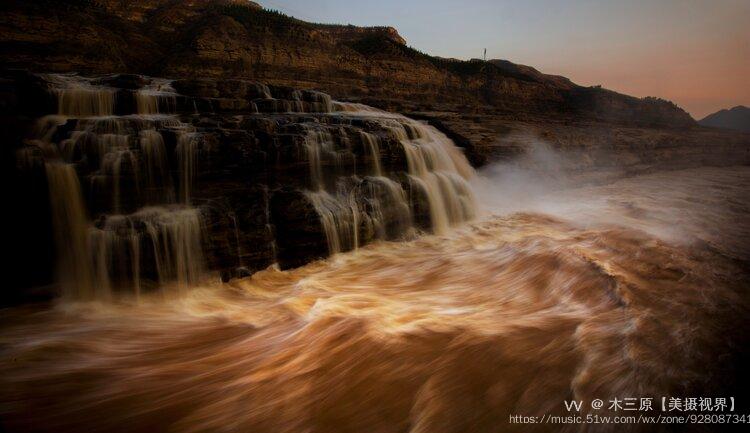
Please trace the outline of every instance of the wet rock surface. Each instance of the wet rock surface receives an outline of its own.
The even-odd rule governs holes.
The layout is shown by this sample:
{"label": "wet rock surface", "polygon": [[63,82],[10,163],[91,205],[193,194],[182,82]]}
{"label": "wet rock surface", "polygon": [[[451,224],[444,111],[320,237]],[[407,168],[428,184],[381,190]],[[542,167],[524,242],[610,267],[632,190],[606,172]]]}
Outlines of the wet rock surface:
{"label": "wet rock surface", "polygon": [[[453,146],[448,139],[410,119],[360,106],[334,102],[324,93],[242,80],[183,79],[171,80],[124,74],[94,77],[13,72],[3,77],[5,114],[12,138],[6,153],[16,162],[12,171],[19,179],[29,206],[16,210],[21,232],[36,232],[37,245],[53,245],[54,221],[42,221],[38,215],[50,215],[50,203],[68,218],[74,210],[60,201],[82,202],[83,217],[90,221],[87,244],[94,245],[83,256],[96,255],[93,281],[103,277],[112,288],[138,283],[139,291],[177,276],[182,266],[203,266],[226,280],[277,264],[283,268],[299,266],[314,259],[361,246],[376,239],[396,239],[411,235],[414,229],[432,230],[432,218],[428,198],[443,194],[467,194],[450,172],[456,168],[449,155],[434,159],[446,150],[431,147],[436,133],[441,146]],[[43,282],[52,283],[55,262],[64,251],[36,261]],[[64,193],[49,190],[50,182],[64,182]],[[424,184],[424,176],[435,176],[437,189]],[[452,224],[468,214],[442,218]],[[445,170],[445,178],[430,173]]]}

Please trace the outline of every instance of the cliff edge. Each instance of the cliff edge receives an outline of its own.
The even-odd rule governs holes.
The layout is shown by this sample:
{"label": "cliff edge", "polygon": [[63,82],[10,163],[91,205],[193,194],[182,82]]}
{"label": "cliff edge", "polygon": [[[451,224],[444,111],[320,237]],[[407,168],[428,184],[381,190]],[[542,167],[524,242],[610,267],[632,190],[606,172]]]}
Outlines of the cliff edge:
{"label": "cliff edge", "polygon": [[149,0],[137,2],[124,2],[117,0],[77,0],[69,2],[9,0],[0,5],[0,57],[6,67],[38,71],[101,74],[129,72],[176,78],[197,77],[254,79],[275,84],[317,89],[343,99],[367,98],[375,105],[387,104],[391,101],[421,100],[424,109],[442,109],[441,104],[505,111],[553,115],[566,114],[604,121],[646,126],[675,127],[695,126],[695,122],[687,113],[670,102],[653,98],[639,99],[600,88],[578,86],[565,78],[542,74],[532,68],[502,60],[482,61],[464,61],[431,56],[409,47],[394,28],[309,23],[262,7],[255,3],[232,0]]}

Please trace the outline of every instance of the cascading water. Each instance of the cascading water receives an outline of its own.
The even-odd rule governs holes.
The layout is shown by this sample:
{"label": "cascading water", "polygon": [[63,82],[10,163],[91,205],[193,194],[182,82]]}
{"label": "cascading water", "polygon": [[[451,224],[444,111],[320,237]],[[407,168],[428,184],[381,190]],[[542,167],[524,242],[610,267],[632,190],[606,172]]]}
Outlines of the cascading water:
{"label": "cascading water", "polygon": [[337,162],[337,155],[333,148],[333,139],[330,133],[325,130],[314,130],[309,132],[305,138],[305,147],[307,151],[307,155],[309,162],[311,182],[314,190],[321,190],[325,188],[324,182],[323,167],[322,163],[324,155]]}
{"label": "cascading water", "polygon": [[[138,115],[114,116],[115,89],[95,85],[92,79],[66,75],[46,75],[55,86],[51,91],[58,98],[58,114],[40,119],[37,140],[33,142],[44,154],[59,260],[59,272],[63,296],[72,299],[110,299],[115,289],[139,295],[145,282],[150,281],[163,285],[175,281],[182,289],[198,281],[204,273],[201,215],[198,209],[176,205],[168,154],[160,129],[173,130],[180,138],[175,150],[178,161],[180,202],[189,205],[199,135],[168,112],[174,109],[175,97],[168,82],[162,80],[134,93]],[[86,195],[109,198],[101,202],[86,203]],[[95,209],[95,221],[88,220],[87,204]],[[81,188],[79,177],[88,179],[89,191]],[[56,144],[52,138],[63,135],[72,124],[72,130]]]}
{"label": "cascading water", "polygon": [[335,170],[341,159],[335,148],[332,135],[326,130],[315,129],[308,132],[305,138],[305,146],[309,163],[311,182],[313,189],[305,193],[319,215],[326,239],[329,253],[332,254],[357,248],[359,244],[358,240],[359,214],[356,204],[356,200],[342,183],[338,183],[336,192],[332,194],[326,190],[323,162],[331,162]]}
{"label": "cascading water", "polygon": [[329,253],[333,254],[354,249],[359,246],[358,237],[358,210],[352,196],[343,191],[335,195],[331,194],[324,190],[308,192],[306,195],[317,211],[326,237]]}
{"label": "cascading water", "polygon": [[[332,178],[325,175],[326,171],[338,172],[344,153],[348,152],[346,146],[350,145],[349,140],[342,140],[344,149],[337,149],[330,133],[326,130],[315,129],[307,133],[305,144],[309,162],[312,188],[306,194],[319,216],[326,239],[329,253],[333,254],[359,248],[362,223],[373,219],[373,210],[377,211],[381,208],[380,199],[374,193],[368,196],[357,194],[363,192],[354,188],[357,179],[335,181],[331,192],[327,190],[327,180]],[[374,157],[373,148],[377,150],[376,137],[362,132],[362,141],[368,143],[372,158]],[[405,200],[405,194],[392,194],[384,198],[395,200],[391,205],[409,210],[397,200]],[[365,201],[376,202],[376,206],[371,206],[370,213],[364,206]],[[376,173],[380,172],[380,163],[372,161]],[[385,231],[381,230],[377,234],[382,235],[381,239],[385,239]],[[324,170],[324,161],[330,168]]]}
{"label": "cascading water", "polygon": [[410,178],[426,195],[429,205],[433,232],[440,234],[445,233],[450,226],[471,219],[475,216],[476,203],[470,187],[466,180],[473,175],[473,170],[464,157],[455,147],[451,140],[433,128],[414,123],[390,122],[385,125],[402,144],[406,155]]}
{"label": "cascading water", "polygon": [[94,295],[94,275],[88,252],[87,232],[89,228],[89,223],[84,206],[78,176],[73,165],[55,161],[44,164],[48,181],[53,224],[59,255],[58,271],[64,295],[78,299],[92,299]]}
{"label": "cascading water", "polygon": [[194,132],[180,132],[176,150],[180,167],[179,197],[181,202],[189,205],[192,188],[197,168],[197,160],[199,149],[201,142],[201,134]]}
{"label": "cascading water", "polygon": [[[237,137],[249,137],[250,143],[269,138],[271,143],[256,154],[243,144],[212,177],[241,170],[243,176],[254,176],[233,166],[238,158],[261,156],[262,161],[269,160],[269,152],[292,148],[291,155],[306,163],[310,174],[302,196],[319,217],[319,238],[324,238],[329,255],[355,249],[373,240],[389,240],[411,237],[420,228],[439,233],[474,216],[474,199],[466,181],[474,172],[449,139],[426,124],[361,105],[335,102],[321,92],[284,89],[245,82],[227,84],[230,91],[253,98],[245,101],[232,100],[230,92],[225,98],[187,97],[176,92],[186,84],[167,80],[128,76],[126,88],[117,87],[120,77],[84,78],[73,75],[44,75],[58,101],[58,113],[39,119],[33,150],[18,151],[24,165],[32,166],[39,153],[48,166],[52,206],[59,215],[55,222],[61,260],[60,271],[64,294],[73,299],[108,299],[124,291],[138,295],[144,290],[174,282],[183,287],[195,283],[207,268],[201,245],[211,241],[230,250],[239,269],[256,254],[248,244],[241,219],[249,215],[229,206],[225,216],[226,234],[206,236],[202,219],[208,197],[201,195],[200,210],[193,207],[204,164],[211,165],[218,147],[232,146]],[[272,233],[275,229],[268,204],[258,220],[258,232]],[[271,260],[277,259],[279,243],[270,239]],[[244,110],[238,115],[225,115],[221,110]],[[280,248],[289,248],[288,240]]]}
{"label": "cascading water", "polygon": [[95,261],[95,274],[101,287],[105,294],[110,291],[114,280],[140,293],[142,272],[151,272],[147,276],[161,284],[166,284],[173,281],[182,289],[198,282],[204,268],[201,242],[202,230],[199,211],[195,209],[180,207],[147,207],[129,215],[113,215],[106,218],[99,227],[90,231],[91,240]]}
{"label": "cascading water", "polygon": [[372,169],[373,175],[378,177],[382,177],[383,173],[380,160],[380,155],[378,139],[375,135],[365,132],[360,132],[362,141],[366,146],[370,158],[372,162]]}
{"label": "cascading water", "polygon": [[175,91],[171,86],[171,81],[162,79],[153,79],[150,85],[136,91],[135,95],[137,110],[137,114],[148,115],[156,115],[162,113],[170,114],[175,112],[176,108],[176,95]]}
{"label": "cascading water", "polygon": [[53,90],[57,97],[58,103],[58,115],[77,117],[108,116],[113,114],[114,110],[116,91],[112,88],[92,84],[92,80],[75,75],[60,75],[50,74],[45,76],[49,81],[57,85]]}
{"label": "cascading water", "polygon": [[139,138],[140,150],[143,160],[145,168],[145,179],[144,186],[146,196],[145,201],[150,204],[162,202],[163,203],[170,203],[175,201],[175,195],[169,170],[169,162],[166,147],[161,133],[155,130],[141,130]]}
{"label": "cascading water", "polygon": [[[373,133],[360,131],[359,138],[371,163],[366,173],[372,174],[363,180],[370,186],[355,191],[344,182],[336,182],[333,191],[328,191],[325,173],[331,171],[335,173],[343,155],[349,149],[337,149],[331,136],[327,130],[313,129],[305,140],[313,188],[307,195],[319,215],[331,254],[357,248],[363,224],[367,221],[379,240],[388,238],[388,232],[382,226],[384,208],[396,208],[401,234],[408,233],[412,223],[412,210],[402,186],[385,175],[380,159],[380,137]],[[394,137],[401,145],[407,161],[409,185],[427,198],[432,231],[443,235],[453,225],[472,219],[475,215],[476,203],[468,181],[475,173],[463,155],[446,136],[430,126],[408,119],[358,104],[337,103],[331,105],[339,111],[331,115],[347,118],[364,118],[380,127],[384,134]],[[324,170],[324,163],[332,166],[330,170]],[[378,187],[386,194],[377,194]]]}
{"label": "cascading water", "polygon": [[[365,209],[363,222],[369,223],[367,227],[374,232],[375,238],[380,239],[388,239],[403,234],[410,234],[413,227],[412,214],[405,191],[400,184],[387,177],[381,176],[366,177],[360,193],[363,198],[363,205]],[[389,213],[393,216],[387,219]]]}

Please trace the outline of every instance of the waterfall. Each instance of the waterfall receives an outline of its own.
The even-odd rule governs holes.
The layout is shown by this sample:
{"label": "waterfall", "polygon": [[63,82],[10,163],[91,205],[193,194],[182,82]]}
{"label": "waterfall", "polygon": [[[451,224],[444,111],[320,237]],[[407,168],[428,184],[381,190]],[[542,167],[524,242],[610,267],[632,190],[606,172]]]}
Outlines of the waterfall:
{"label": "waterfall", "polygon": [[99,293],[98,298],[110,298],[112,289],[117,285],[132,290],[137,297],[140,293],[145,272],[162,285],[174,280],[180,288],[184,289],[197,282],[203,273],[202,232],[200,216],[198,209],[179,207],[146,207],[132,214],[107,216],[98,226],[90,228],[89,233],[96,285]]}
{"label": "waterfall", "polygon": [[267,84],[261,83],[253,83],[257,93],[259,93],[263,98],[268,99],[272,99],[272,97],[270,89]]}
{"label": "waterfall", "polygon": [[58,271],[63,295],[69,298],[80,299],[92,299],[94,295],[94,277],[88,253],[87,231],[89,225],[84,205],[77,173],[73,165],[60,162],[47,162],[45,166],[49,189],[53,225],[58,253]]}
{"label": "waterfall", "polygon": [[305,137],[305,145],[309,166],[311,184],[316,189],[320,190],[324,188],[323,180],[321,156],[324,144],[325,143],[329,142],[330,136],[326,136],[325,132],[320,131],[309,132]]}
{"label": "waterfall", "polygon": [[59,115],[79,117],[102,116],[111,116],[114,112],[116,90],[105,86],[99,86],[92,84],[92,80],[74,75],[50,74],[43,76],[58,86],[52,90],[57,96]]}
{"label": "waterfall", "polygon": [[313,112],[328,113],[334,111],[333,103],[330,95],[321,92],[309,91],[308,93],[310,96],[312,106],[310,111]]}
{"label": "waterfall", "polygon": [[58,114],[70,116],[104,116],[113,114],[115,95],[114,91],[107,89],[72,88],[58,90]]}
{"label": "waterfall", "polygon": [[237,220],[237,216],[235,212],[230,212],[227,216],[231,219],[233,228],[234,240],[236,245],[236,249],[237,261],[239,267],[243,268],[242,250],[240,238],[240,234],[239,225]]}
{"label": "waterfall", "polygon": [[[35,131],[36,139],[29,141],[29,146],[18,152],[20,166],[33,167],[35,158],[42,158],[45,164],[55,238],[58,249],[58,273],[63,295],[70,300],[111,299],[116,292],[138,295],[146,288],[174,283],[183,288],[196,283],[206,274],[202,247],[203,227],[201,212],[193,207],[174,205],[175,193],[167,148],[161,130],[172,130],[178,138],[173,152],[178,162],[180,202],[189,205],[197,164],[196,160],[202,136],[191,126],[183,123],[174,115],[158,113],[174,111],[176,96],[166,80],[154,80],[145,88],[135,92],[137,115],[113,116],[116,90],[94,84],[94,80],[70,75],[45,75],[55,87],[50,90],[58,99],[58,114],[41,118]],[[79,179],[87,179],[91,187],[92,203],[87,203]],[[89,219],[87,208],[91,209],[94,220]]]}
{"label": "waterfall", "polygon": [[94,226],[87,218],[77,174],[72,164],[57,162],[48,162],[46,167],[56,242],[58,246],[60,280],[64,296],[69,299],[111,299],[114,289],[131,290],[137,296],[141,292],[143,272],[149,271],[161,285],[174,280],[183,289],[199,281],[204,272],[202,245],[202,225],[198,209],[183,207],[148,207],[128,215],[106,215]]}
{"label": "waterfall", "polygon": [[152,115],[174,113],[176,110],[176,99],[177,95],[171,85],[171,80],[159,79],[152,79],[151,83],[143,88],[136,91],[134,95],[136,103],[137,113],[141,115]]}
{"label": "waterfall", "polygon": [[329,253],[333,254],[358,248],[359,244],[358,240],[359,212],[352,196],[348,194],[333,195],[324,190],[306,192],[307,197],[313,205],[320,218],[327,242]]}
{"label": "waterfall", "polygon": [[410,178],[422,189],[428,200],[433,231],[438,234],[443,234],[453,225],[470,219],[475,216],[476,202],[472,191],[466,179],[473,176],[473,170],[466,159],[456,148],[452,141],[432,127],[415,123],[389,122],[384,124],[401,143],[406,156]]}
{"label": "waterfall", "polygon": [[140,236],[135,230],[132,222],[125,217],[118,215],[107,218],[103,229],[91,228],[88,233],[95,275],[97,299],[108,299],[112,297],[113,284],[115,281],[132,288],[136,296],[140,295],[141,289],[140,271],[141,267],[141,253]]}
{"label": "waterfall", "polygon": [[179,135],[176,151],[179,163],[180,171],[181,175],[180,180],[180,188],[179,197],[182,203],[189,204],[192,191],[193,184],[197,169],[197,158],[202,136],[195,132],[181,132]]}
{"label": "waterfall", "polygon": [[317,212],[326,238],[329,253],[333,254],[358,248],[359,244],[359,211],[357,207],[356,200],[343,184],[338,184],[336,193],[332,194],[327,192],[323,167],[324,158],[337,167],[341,160],[340,154],[336,151],[331,133],[326,129],[311,129],[305,137],[305,146],[308,158],[311,181],[314,190],[306,192],[306,196]]}
{"label": "waterfall", "polygon": [[362,131],[360,132],[363,143],[366,145],[366,149],[368,152],[371,160],[373,173],[374,176],[382,176],[382,169],[380,161],[380,154],[378,141],[379,141],[378,137],[372,134]]}
{"label": "waterfall", "polygon": [[[63,293],[70,299],[112,299],[123,293],[136,295],[173,284],[185,289],[206,275],[206,262],[221,266],[222,275],[232,275],[238,268],[258,269],[266,259],[293,262],[295,235],[268,240],[282,217],[291,219],[290,234],[298,230],[296,216],[284,214],[285,205],[270,206],[278,190],[290,187],[304,193],[292,195],[291,212],[315,210],[319,224],[304,221],[299,242],[315,245],[310,254],[317,254],[323,237],[330,255],[356,249],[372,241],[406,239],[423,230],[440,234],[474,216],[475,199],[467,181],[475,173],[453,141],[426,124],[359,104],[334,102],[326,93],[267,86],[250,82],[198,83],[203,96],[178,95],[170,80],[128,77],[126,89],[107,87],[122,82],[119,77],[85,78],[72,75],[44,75],[51,93],[57,97],[58,112],[39,118],[35,134],[17,154],[19,167],[31,171],[46,166]],[[265,219],[252,206],[238,205],[243,189],[261,185],[268,189]],[[270,242],[255,252],[247,242]],[[132,95],[133,100],[117,103],[115,96]],[[238,262],[226,263],[225,247]],[[192,91],[190,84],[174,82],[175,87]],[[215,205],[228,212],[216,220]],[[200,109],[219,110],[219,114],[196,112]],[[246,172],[262,164],[262,172]],[[130,114],[113,115],[129,108]],[[133,90],[131,82],[144,83]],[[191,207],[198,200],[202,208]]]}
{"label": "waterfall", "polygon": [[358,247],[358,215],[349,193],[342,186],[337,186],[338,190],[334,195],[326,191],[326,185],[323,164],[324,160],[337,168],[341,160],[340,156],[335,148],[333,137],[330,131],[312,125],[305,136],[305,147],[309,164],[310,180],[313,190],[307,192],[306,195],[318,214],[327,241],[329,253],[333,254]]}
{"label": "waterfall", "polygon": [[171,212],[156,208],[146,208],[139,214],[148,217],[144,221],[152,243],[157,261],[157,272],[161,283],[175,279],[181,288],[185,288],[197,282],[203,273],[204,261],[201,240],[202,229],[200,215],[197,209],[191,208],[186,208]]}
{"label": "waterfall", "polygon": [[146,115],[155,114],[159,114],[159,97],[156,95],[146,91],[140,90],[135,93],[136,105],[138,114]]}
{"label": "waterfall", "polygon": [[140,149],[145,168],[145,186],[146,202],[150,204],[157,203],[170,203],[175,200],[173,187],[169,170],[169,165],[168,156],[161,132],[152,129],[140,131]]}
{"label": "waterfall", "polygon": [[[382,167],[380,146],[381,138],[376,132],[359,130],[359,138],[371,175],[363,179],[354,175],[349,182],[337,181],[332,187],[328,173],[338,174],[351,149],[349,137],[343,129],[338,134],[338,142],[331,136],[331,127],[315,124],[306,126],[305,146],[309,167],[312,188],[306,196],[317,212],[331,254],[358,248],[362,236],[372,239],[385,239],[407,235],[413,230],[413,206],[401,184],[388,177]],[[472,167],[450,139],[432,127],[410,119],[358,104],[342,103],[330,103],[340,112],[331,114],[334,120],[345,124],[365,120],[382,128],[384,136],[397,141],[403,149],[408,171],[407,177],[413,193],[418,193],[426,199],[432,232],[443,235],[452,226],[475,217],[476,202],[468,181],[474,174]]]}
{"label": "waterfall", "polygon": [[412,215],[407,196],[400,184],[386,177],[380,176],[369,176],[362,179],[358,179],[348,182],[339,182],[333,193],[323,189],[315,191],[307,191],[306,195],[319,216],[330,254],[356,249],[362,244],[361,233],[370,238],[384,240],[407,236],[411,233]]}
{"label": "waterfall", "polygon": [[[90,176],[92,191],[109,191],[110,202],[106,206],[116,213],[132,208],[135,202],[143,204],[173,203],[175,194],[168,160],[169,156],[162,136],[156,128],[167,128],[175,130],[188,141],[191,136],[192,127],[170,117],[147,118],[128,116],[107,116],[103,117],[89,117],[75,120],[75,127],[70,136],[59,143],[59,152],[66,162],[82,162],[94,169]],[[188,170],[180,178],[181,198],[186,204],[195,172],[196,142],[178,146],[177,151],[180,160]],[[53,134],[46,130],[56,126],[43,126],[40,131],[41,141],[50,140]]]}
{"label": "waterfall", "polygon": [[387,177],[381,176],[367,177],[361,192],[364,212],[371,224],[376,239],[390,239],[404,234],[409,235],[413,224],[411,211],[406,193],[400,184]]}
{"label": "waterfall", "polygon": [[[115,213],[120,213],[122,210],[122,196],[121,191],[123,176],[123,168],[129,171],[137,187],[139,179],[138,163],[135,155],[129,148],[121,148],[117,145],[112,147],[106,147],[107,149],[102,162],[101,169],[103,176],[98,178],[111,182],[112,188],[112,208]],[[113,136],[114,141],[127,141],[129,136]]]}
{"label": "waterfall", "polygon": [[325,189],[325,179],[323,165],[324,161],[332,164],[336,168],[341,164],[341,154],[336,151],[333,137],[330,131],[326,129],[310,129],[305,137],[305,146],[309,164],[310,175],[312,186],[317,190]]}

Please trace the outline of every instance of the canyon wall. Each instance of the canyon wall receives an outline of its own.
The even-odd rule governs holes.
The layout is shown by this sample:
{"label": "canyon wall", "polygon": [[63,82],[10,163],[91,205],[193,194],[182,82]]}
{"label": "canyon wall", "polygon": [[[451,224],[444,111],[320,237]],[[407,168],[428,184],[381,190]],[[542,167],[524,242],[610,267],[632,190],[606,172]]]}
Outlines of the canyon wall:
{"label": "canyon wall", "polygon": [[341,99],[366,98],[383,101],[419,101],[426,106],[453,104],[454,109],[464,106],[483,107],[508,111],[552,114],[569,113],[588,118],[633,124],[679,127],[692,126],[694,122],[687,113],[667,101],[635,98],[598,88],[577,86],[566,79],[542,74],[531,68],[502,61],[461,61],[430,56],[409,47],[395,29],[387,27],[360,28],[352,26],[307,23],[247,2],[210,0],[202,1],[150,0],[138,2],[107,0],[80,0],[62,3],[45,0],[4,2],[0,28],[0,56],[7,67],[53,72],[117,73],[128,72],[175,78],[182,77],[243,78],[302,88],[315,88]]}

